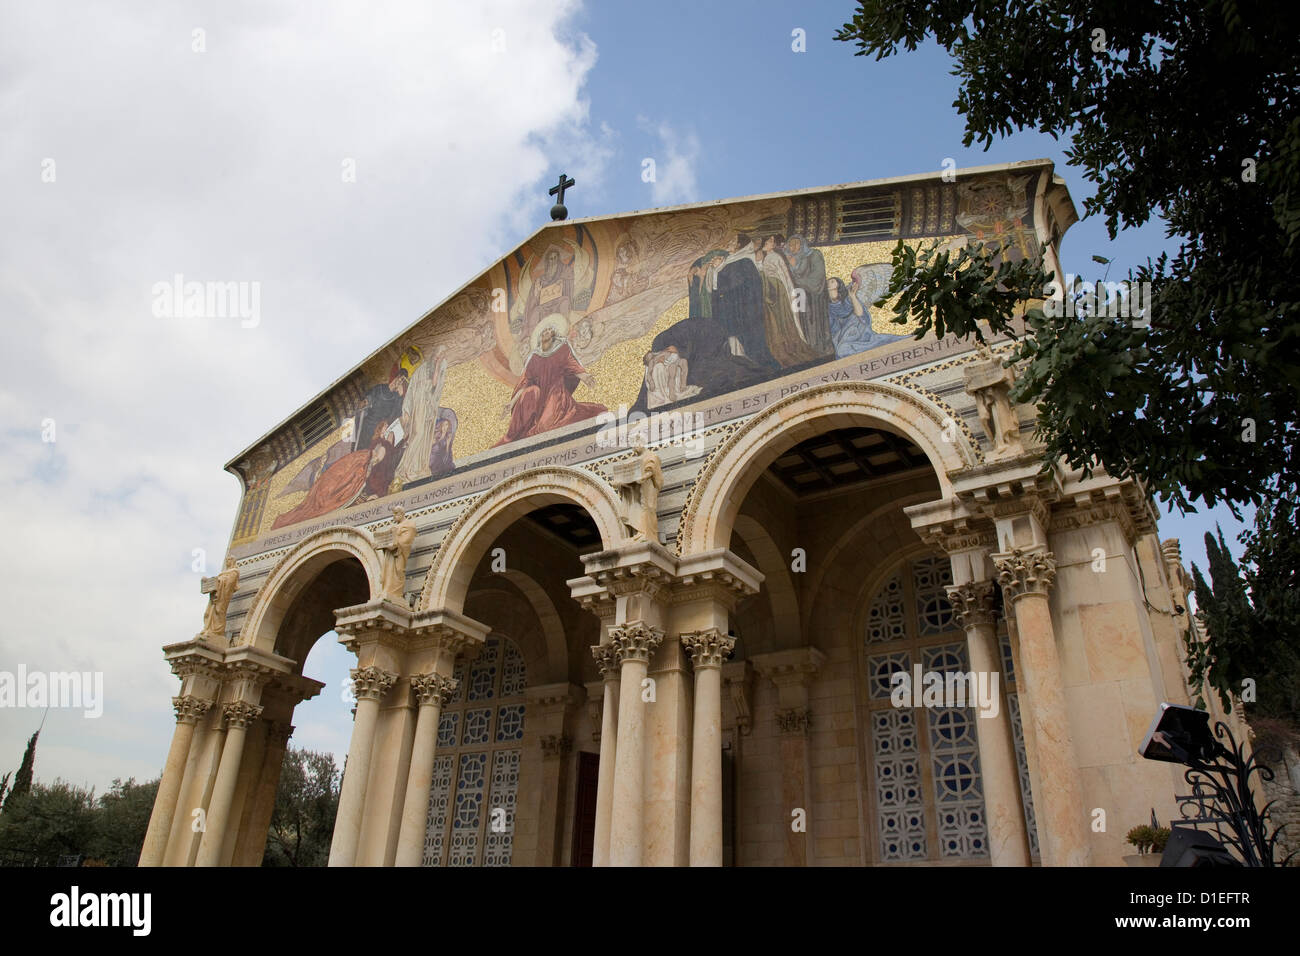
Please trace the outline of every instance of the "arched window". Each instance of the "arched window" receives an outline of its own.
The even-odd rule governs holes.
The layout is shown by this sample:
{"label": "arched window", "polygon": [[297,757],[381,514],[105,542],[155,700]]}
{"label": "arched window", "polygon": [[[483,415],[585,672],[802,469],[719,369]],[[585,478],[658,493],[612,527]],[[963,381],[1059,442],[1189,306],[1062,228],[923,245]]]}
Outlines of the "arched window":
{"label": "arched window", "polygon": [[488,637],[478,657],[467,665],[463,658],[458,661],[454,676],[460,681],[455,695],[443,708],[438,730],[423,866],[506,866],[510,865],[521,748],[524,730],[526,669],[522,654],[511,639],[495,634]]}
{"label": "arched window", "polygon": [[[944,588],[952,583],[950,562],[945,556],[927,556],[904,562],[877,592],[868,608],[862,655],[870,769],[868,797],[875,814],[874,859],[881,863],[926,861],[945,862],[988,859],[986,823],[975,722],[978,714],[974,706],[893,706],[894,673],[901,671],[912,677],[916,666],[924,673],[969,672],[965,634],[956,621]],[[1003,662],[999,691],[1007,690],[1024,795],[1028,794],[1026,766],[1011,672],[1009,644],[1001,627]],[[1031,842],[1037,850],[1030,805],[1028,811]]]}

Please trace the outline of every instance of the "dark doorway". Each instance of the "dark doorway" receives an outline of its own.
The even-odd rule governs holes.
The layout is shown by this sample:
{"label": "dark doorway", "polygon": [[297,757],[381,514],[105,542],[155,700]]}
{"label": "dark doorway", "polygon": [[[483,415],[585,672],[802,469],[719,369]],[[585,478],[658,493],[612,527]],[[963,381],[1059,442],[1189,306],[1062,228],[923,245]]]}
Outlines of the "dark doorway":
{"label": "dark doorway", "polygon": [[571,865],[581,867],[591,867],[593,863],[594,839],[599,768],[599,754],[580,751],[579,758]]}

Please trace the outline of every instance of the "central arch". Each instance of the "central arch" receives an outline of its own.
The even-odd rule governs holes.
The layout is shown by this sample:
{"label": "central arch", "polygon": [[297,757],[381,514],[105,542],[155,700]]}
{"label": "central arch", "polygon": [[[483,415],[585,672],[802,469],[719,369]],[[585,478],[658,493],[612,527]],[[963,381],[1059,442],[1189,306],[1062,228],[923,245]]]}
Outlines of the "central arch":
{"label": "central arch", "polygon": [[922,450],[934,468],[943,498],[952,494],[952,474],[980,463],[979,454],[958,427],[952,440],[944,440],[945,425],[959,421],[958,415],[939,402],[894,384],[881,382],[853,382],[815,386],[779,401],[745,423],[720,446],[699,479],[687,507],[678,540],[680,554],[696,554],[728,546],[741,503],[757,477],[783,453],[805,439],[826,430],[859,426],[873,427],[901,434]]}
{"label": "central arch", "polygon": [[458,518],[443,540],[428,570],[419,601],[418,610],[440,609],[462,612],[472,577],[486,549],[499,534],[517,520],[537,508],[559,503],[575,504],[584,509],[595,524],[605,549],[613,548],[624,536],[620,520],[617,500],[609,486],[589,472],[575,468],[547,467],[525,471],[509,479],[481,497]]}

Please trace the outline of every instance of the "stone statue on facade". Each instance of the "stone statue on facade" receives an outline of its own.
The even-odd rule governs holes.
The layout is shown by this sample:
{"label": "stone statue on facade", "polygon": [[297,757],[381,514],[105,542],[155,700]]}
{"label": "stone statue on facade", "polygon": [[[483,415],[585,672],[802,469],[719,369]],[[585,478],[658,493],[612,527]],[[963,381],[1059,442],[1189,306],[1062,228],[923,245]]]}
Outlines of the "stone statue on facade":
{"label": "stone statue on facade", "polygon": [[992,448],[987,460],[997,460],[1024,454],[1016,408],[1009,395],[1016,381],[1013,370],[1004,366],[1001,360],[994,355],[987,344],[983,343],[976,350],[979,360],[965,367],[963,372],[966,392],[974,398],[979,419]]}
{"label": "stone statue on facade", "polygon": [[239,574],[233,557],[227,556],[223,569],[215,577],[205,577],[201,579],[201,593],[209,595],[209,602],[205,610],[202,630],[200,635],[224,640],[228,606],[238,586]]}
{"label": "stone statue on facade", "polygon": [[657,454],[638,443],[635,447],[634,458],[615,466],[612,480],[620,499],[620,519],[633,540],[658,541],[658,494],[664,484],[660,460]]}
{"label": "stone statue on facade", "polygon": [[417,533],[415,524],[407,517],[403,508],[395,506],[392,510],[395,524],[382,530],[375,536],[381,568],[381,596],[401,603],[405,601],[404,591],[407,563]]}

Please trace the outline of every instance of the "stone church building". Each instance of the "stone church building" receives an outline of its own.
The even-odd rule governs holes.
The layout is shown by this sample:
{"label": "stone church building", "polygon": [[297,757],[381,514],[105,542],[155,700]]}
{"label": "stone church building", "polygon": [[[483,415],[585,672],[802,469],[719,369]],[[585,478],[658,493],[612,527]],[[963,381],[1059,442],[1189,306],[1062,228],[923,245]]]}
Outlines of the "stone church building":
{"label": "stone church building", "polygon": [[1188,579],[1175,541],[1160,541],[1153,504],[1139,483],[1042,466],[1032,410],[1010,402],[1009,341],[917,340],[882,307],[895,244],[997,242],[1006,257],[1041,255],[1060,276],[1059,245],[1077,213],[1051,162],[1040,160],[655,210],[552,222],[331,385],[227,465],[244,488],[224,570],[203,584],[211,600],[199,635],[163,648],[177,678],[176,724],[141,860],[142,865],[260,865],[295,707],[324,688],[303,666],[315,641],[337,639],[355,654],[355,715],[330,857],[330,865],[959,865],[1118,865],[1130,826],[1175,817],[1180,768],[1141,760],[1136,751],[1161,701],[1189,702],[1182,648]]}

